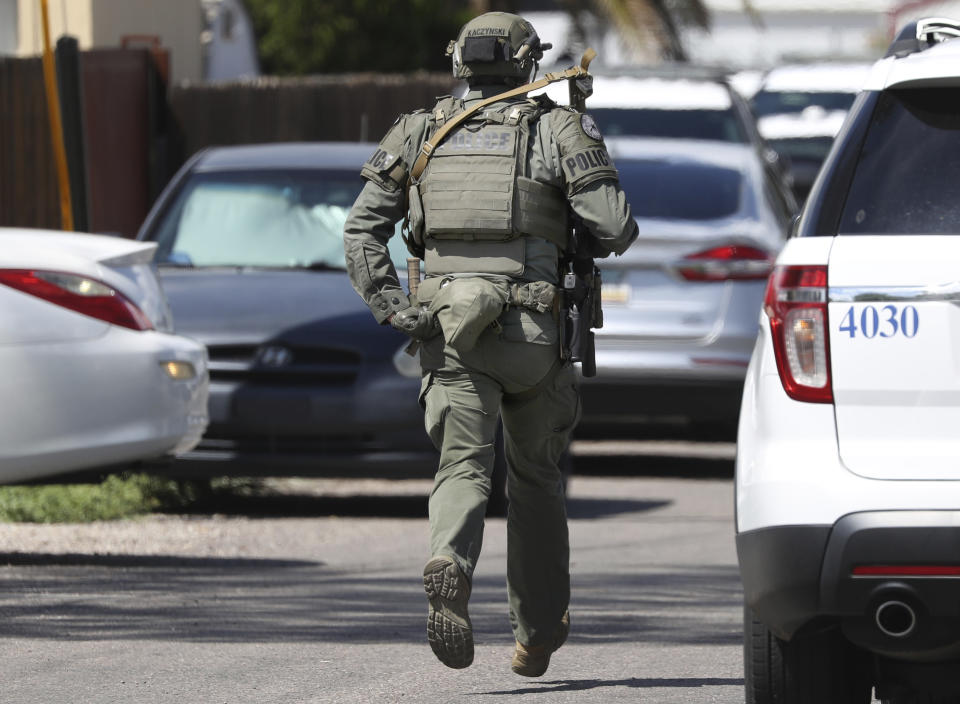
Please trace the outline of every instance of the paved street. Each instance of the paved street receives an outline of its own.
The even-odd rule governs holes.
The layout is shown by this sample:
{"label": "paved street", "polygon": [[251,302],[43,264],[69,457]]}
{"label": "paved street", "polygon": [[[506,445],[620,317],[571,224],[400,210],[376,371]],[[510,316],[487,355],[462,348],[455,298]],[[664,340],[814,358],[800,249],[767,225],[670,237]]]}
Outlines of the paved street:
{"label": "paved street", "polygon": [[[169,516],[91,526],[0,526],[0,608],[5,702],[228,702],[501,702],[519,697],[532,702],[743,702],[740,595],[732,533],[732,489],[730,479],[577,475],[570,481],[569,506],[573,563],[572,635],[541,679],[523,679],[508,670],[512,643],[505,607],[505,529],[503,519],[489,519],[471,604],[477,644],[475,665],[464,671],[448,670],[436,661],[424,639],[425,603],[418,574],[426,557],[425,482],[290,482],[281,496],[240,501],[213,515]],[[633,459],[655,474],[656,452]]]}

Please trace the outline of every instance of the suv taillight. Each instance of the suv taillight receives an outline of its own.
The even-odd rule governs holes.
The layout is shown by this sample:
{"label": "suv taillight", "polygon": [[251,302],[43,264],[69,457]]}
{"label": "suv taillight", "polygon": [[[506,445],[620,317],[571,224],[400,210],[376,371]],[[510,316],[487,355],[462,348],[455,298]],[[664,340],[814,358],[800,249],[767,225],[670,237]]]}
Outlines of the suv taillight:
{"label": "suv taillight", "polygon": [[723,245],[688,255],[673,266],[676,272],[686,280],[702,282],[734,280],[759,280],[766,279],[770,273],[773,265],[774,255],[763,249],[742,245]]}
{"label": "suv taillight", "polygon": [[0,283],[55,304],[106,322],[135,330],[153,330],[153,324],[138,307],[123,295],[104,283],[90,277],[62,272],[0,269]]}
{"label": "suv taillight", "polygon": [[806,402],[833,403],[829,363],[829,346],[827,308],[827,266],[781,266],[775,268],[768,281],[763,308],[770,319],[773,344],[779,374],[785,391],[793,399]]}

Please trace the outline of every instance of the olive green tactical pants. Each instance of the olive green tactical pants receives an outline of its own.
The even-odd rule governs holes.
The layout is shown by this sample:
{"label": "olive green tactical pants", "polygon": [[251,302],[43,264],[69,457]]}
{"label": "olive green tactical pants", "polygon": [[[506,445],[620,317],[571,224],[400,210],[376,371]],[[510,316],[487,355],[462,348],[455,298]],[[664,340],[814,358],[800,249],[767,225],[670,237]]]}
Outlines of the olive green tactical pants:
{"label": "olive green tactical pants", "polygon": [[[564,491],[558,464],[580,415],[578,377],[571,365],[555,366],[559,351],[555,321],[550,313],[538,314],[512,308],[500,318],[501,329],[487,328],[471,351],[459,354],[437,337],[420,348],[424,375],[420,400],[425,410],[425,426],[441,457],[429,503],[432,556],[451,556],[471,580],[481,549],[486,505],[491,489],[498,413],[502,416],[509,488],[507,580],[510,617],[515,636],[524,646],[546,643],[554,634],[569,603],[569,550]],[[537,386],[549,373],[551,377],[536,394],[512,398]]]}

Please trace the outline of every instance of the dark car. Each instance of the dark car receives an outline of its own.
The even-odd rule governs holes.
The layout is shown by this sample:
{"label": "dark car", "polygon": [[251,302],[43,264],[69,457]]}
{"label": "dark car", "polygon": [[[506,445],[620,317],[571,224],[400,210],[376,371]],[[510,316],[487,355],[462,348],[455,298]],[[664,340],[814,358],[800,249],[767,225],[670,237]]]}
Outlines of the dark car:
{"label": "dark car", "polygon": [[757,126],[760,133],[781,157],[792,175],[794,192],[799,202],[804,201],[857,93],[861,87],[870,69],[870,62],[818,62],[809,64],[790,64],[778,66],[767,73],[750,103],[752,109],[757,118]]}
{"label": "dark car", "polygon": [[[175,462],[175,471],[190,476],[322,475],[433,476],[437,456],[424,430],[417,399],[420,381],[419,360],[406,354],[407,338],[390,327],[377,325],[367,307],[351,287],[345,268],[342,234],[345,219],[363,184],[358,171],[377,145],[338,143],[288,143],[207,149],[191,158],[170,182],[143,223],[137,239],[158,242],[156,261],[178,332],[205,343],[210,357],[210,424],[198,447]],[[406,248],[398,235],[390,244],[398,272],[405,273]]]}

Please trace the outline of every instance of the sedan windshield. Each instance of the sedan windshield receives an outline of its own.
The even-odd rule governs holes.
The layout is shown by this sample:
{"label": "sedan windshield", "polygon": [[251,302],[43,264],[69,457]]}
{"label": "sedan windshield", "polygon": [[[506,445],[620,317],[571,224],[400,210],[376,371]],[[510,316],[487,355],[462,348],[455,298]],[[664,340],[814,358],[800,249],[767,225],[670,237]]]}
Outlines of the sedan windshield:
{"label": "sedan windshield", "polygon": [[[357,172],[328,170],[258,170],[246,172],[196,173],[190,176],[148,237],[158,242],[157,263],[188,267],[235,267],[341,269],[345,267],[343,228],[347,216],[363,184]],[[391,258],[398,267],[405,267],[406,250],[402,238],[396,235],[390,241]]]}
{"label": "sedan windshield", "polygon": [[647,136],[651,137],[700,139],[739,143],[746,143],[749,138],[732,109],[647,109],[625,108],[591,108],[590,113],[595,119],[604,136]]}
{"label": "sedan windshield", "polygon": [[718,219],[734,215],[740,208],[743,179],[739,171],[706,164],[660,160],[639,160],[617,158],[617,164],[621,185],[631,206],[633,217],[687,220],[705,220]]}

